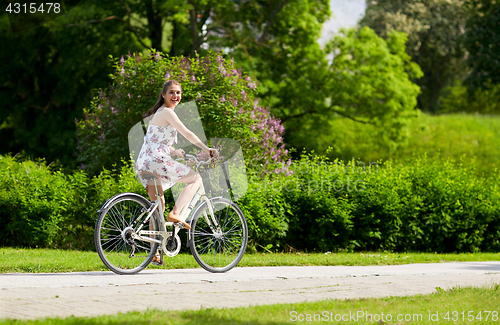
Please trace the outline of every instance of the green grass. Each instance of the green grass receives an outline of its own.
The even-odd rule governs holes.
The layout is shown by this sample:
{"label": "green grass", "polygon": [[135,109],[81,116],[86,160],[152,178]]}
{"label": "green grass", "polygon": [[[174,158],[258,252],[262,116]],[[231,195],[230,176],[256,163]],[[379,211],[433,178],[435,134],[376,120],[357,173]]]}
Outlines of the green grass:
{"label": "green grass", "polygon": [[[314,149],[316,153],[324,154],[330,145],[333,149],[328,155],[330,159],[338,158],[349,161],[353,157],[366,163],[392,159],[403,163],[413,161],[413,155],[420,156],[427,154],[429,158],[441,159],[452,158],[457,161],[463,159],[465,164],[471,164],[474,158],[478,176],[484,173],[487,176],[495,173],[495,168],[500,168],[500,116],[491,116],[467,114],[451,114],[436,116],[423,113],[419,118],[413,119],[410,124],[410,136],[408,144],[393,152],[378,143],[378,139],[373,136],[374,132],[373,126],[361,124],[348,119],[333,119],[328,121],[331,132],[318,129],[316,124],[311,125],[310,133],[323,132],[305,137],[304,147]],[[311,138],[316,140],[311,143]]]}
{"label": "green grass", "polygon": [[[297,266],[320,265],[345,265],[350,266],[355,265],[359,266],[366,265],[391,265],[417,263],[430,263],[462,261],[500,261],[500,253],[433,254],[429,253],[380,253],[367,252],[363,253],[294,253],[290,254],[280,253],[264,253],[246,254],[238,266]],[[107,269],[101,261],[96,252],[64,250],[0,248],[0,273],[26,272],[31,273],[74,272],[89,271],[106,271]],[[173,258],[166,258],[166,269],[193,268],[198,268],[198,265],[190,254],[180,254]]]}
{"label": "green grass", "polygon": [[[455,324],[459,323],[478,324],[498,324],[500,309],[500,286],[496,285],[489,288],[455,288],[447,291],[437,288],[437,292],[429,295],[419,295],[406,297],[336,300],[327,300],[309,303],[285,304],[268,305],[244,308],[222,309],[208,309],[193,311],[168,311],[150,310],[143,312],[133,312],[122,314],[89,318],[70,317],[65,319],[55,318],[31,321],[0,321],[0,324],[149,324],[201,324],[205,325],[234,324],[272,324],[311,323],[316,314],[316,320],[322,319],[321,323],[385,324],[376,318],[384,314],[384,320],[391,314],[392,322],[384,323],[403,324],[439,324],[446,323]],[[355,320],[335,322],[335,317],[349,317],[350,313],[361,317]],[[398,314],[402,317],[410,317],[410,321],[397,321]],[[375,320],[366,319],[366,314],[371,314]],[[469,322],[468,315],[470,310],[473,320]],[[448,312],[449,322],[444,318]]]}

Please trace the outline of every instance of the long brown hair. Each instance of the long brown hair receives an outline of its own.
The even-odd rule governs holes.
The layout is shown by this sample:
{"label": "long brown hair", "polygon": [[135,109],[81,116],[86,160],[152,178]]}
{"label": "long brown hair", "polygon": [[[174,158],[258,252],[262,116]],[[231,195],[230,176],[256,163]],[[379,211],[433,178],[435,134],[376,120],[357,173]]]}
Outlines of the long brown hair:
{"label": "long brown hair", "polygon": [[[160,93],[159,92],[159,97],[157,102],[153,107],[148,113],[148,116],[155,114],[158,109],[164,104],[164,99],[162,95],[162,94],[166,94],[169,89],[172,85],[176,85],[180,87],[181,87],[180,83],[178,81],[174,80],[170,80],[166,82],[165,82]],[[182,92],[182,87],[181,90]]]}

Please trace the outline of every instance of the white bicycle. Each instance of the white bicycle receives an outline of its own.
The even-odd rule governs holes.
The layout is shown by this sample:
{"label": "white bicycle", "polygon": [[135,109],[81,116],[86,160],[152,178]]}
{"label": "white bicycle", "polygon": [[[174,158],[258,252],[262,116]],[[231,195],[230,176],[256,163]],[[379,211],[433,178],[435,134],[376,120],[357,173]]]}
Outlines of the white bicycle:
{"label": "white bicycle", "polygon": [[[177,231],[183,228],[181,223],[166,222],[160,208],[161,203],[157,185],[157,179],[152,173],[143,177],[154,181],[157,199],[152,202],[140,195],[133,193],[123,193],[116,195],[107,201],[100,210],[95,229],[95,244],[99,256],[108,269],[118,274],[136,274],[148,266],[159,249],[160,259],[163,262],[163,256],[175,257],[181,249],[181,241]],[[210,272],[220,273],[230,270],[240,262],[246,250],[248,239],[248,230],[246,220],[241,210],[234,202],[221,196],[208,198],[205,192],[205,188],[202,184],[190,202],[181,212],[180,218],[190,224],[191,228],[188,232],[188,245],[193,256],[200,266]],[[196,162],[197,173],[201,165],[208,164],[210,160],[199,162],[194,155],[185,155]]]}

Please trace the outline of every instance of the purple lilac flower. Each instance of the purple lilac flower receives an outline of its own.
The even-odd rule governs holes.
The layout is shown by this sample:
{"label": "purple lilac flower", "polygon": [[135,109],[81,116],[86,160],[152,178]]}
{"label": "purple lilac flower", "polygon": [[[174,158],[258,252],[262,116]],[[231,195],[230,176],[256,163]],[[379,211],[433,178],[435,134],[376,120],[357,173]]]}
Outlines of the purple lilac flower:
{"label": "purple lilac flower", "polygon": [[129,92],[128,94],[128,98],[131,98],[131,94]]}
{"label": "purple lilac flower", "polygon": [[100,137],[100,142],[102,142],[106,139],[105,138],[104,132]]}
{"label": "purple lilac flower", "polygon": [[116,114],[118,112],[114,110],[114,107],[111,107],[111,110],[113,114]]}
{"label": "purple lilac flower", "polygon": [[165,81],[167,81],[171,76],[168,70],[167,71],[165,75]]}
{"label": "purple lilac flower", "polygon": [[249,82],[251,81],[251,78],[250,77],[246,77],[245,80]]}
{"label": "purple lilac flower", "polygon": [[99,104],[98,107],[98,109],[101,109],[102,108],[102,104]]}
{"label": "purple lilac flower", "polygon": [[195,75],[193,75],[190,80],[192,82],[190,83],[195,83],[196,82],[196,78]]}
{"label": "purple lilac flower", "polygon": [[123,56],[122,54],[120,61],[119,61],[121,65],[123,65],[125,61]]}
{"label": "purple lilac flower", "polygon": [[247,86],[252,90],[256,89],[256,84],[253,82],[250,83],[249,82]]}
{"label": "purple lilac flower", "polygon": [[86,169],[86,164],[85,166],[82,162],[81,164],[81,168],[82,170]]}
{"label": "purple lilac flower", "polygon": [[157,62],[158,61],[159,61],[161,57],[159,52],[156,52],[154,56]]}
{"label": "purple lilac flower", "polygon": [[220,100],[221,102],[225,102],[226,101],[225,96],[226,95],[223,95]]}
{"label": "purple lilac flower", "polygon": [[202,97],[201,93],[198,93],[198,95],[196,99],[196,101],[202,101]]}

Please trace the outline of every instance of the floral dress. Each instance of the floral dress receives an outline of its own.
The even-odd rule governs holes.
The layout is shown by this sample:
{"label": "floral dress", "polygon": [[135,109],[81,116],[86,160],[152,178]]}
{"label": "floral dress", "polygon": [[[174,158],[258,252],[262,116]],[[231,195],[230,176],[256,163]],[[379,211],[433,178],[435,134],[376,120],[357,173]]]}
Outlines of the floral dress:
{"label": "floral dress", "polygon": [[176,161],[171,157],[169,147],[177,142],[177,131],[172,125],[166,126],[157,126],[150,123],[147,130],[142,147],[135,166],[140,180],[145,188],[148,181],[141,176],[143,172],[155,174],[161,181],[163,190],[166,190],[174,185],[176,181],[185,176],[189,173],[190,168],[183,164]]}

